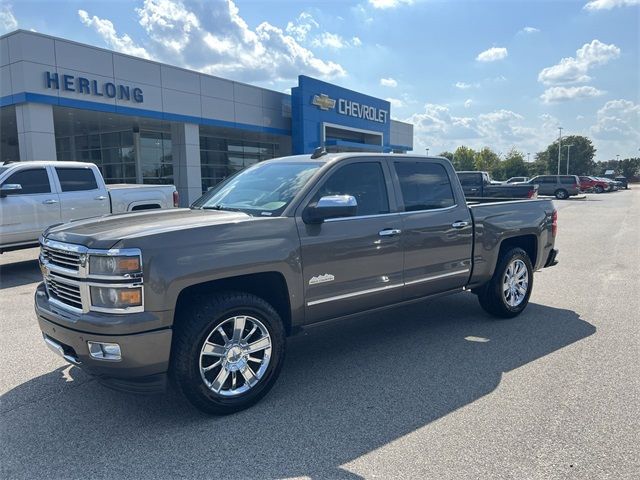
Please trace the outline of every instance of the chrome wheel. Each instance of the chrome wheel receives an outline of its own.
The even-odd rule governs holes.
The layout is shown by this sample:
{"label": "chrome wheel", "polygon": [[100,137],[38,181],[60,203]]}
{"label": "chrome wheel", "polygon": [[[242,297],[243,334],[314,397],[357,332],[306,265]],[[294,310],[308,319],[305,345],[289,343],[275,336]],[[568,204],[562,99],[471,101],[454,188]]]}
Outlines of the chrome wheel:
{"label": "chrome wheel", "polygon": [[217,394],[229,397],[236,396],[246,392],[258,383],[265,373],[270,361],[272,345],[271,338],[264,324],[259,320],[250,316],[234,316],[222,322],[207,336],[201,350],[199,361],[199,366],[201,377],[208,388]]}
{"label": "chrome wheel", "polygon": [[528,270],[525,262],[519,259],[514,259],[508,266],[505,272],[503,280],[503,296],[506,304],[512,307],[516,307],[520,305],[527,295],[529,280]]}

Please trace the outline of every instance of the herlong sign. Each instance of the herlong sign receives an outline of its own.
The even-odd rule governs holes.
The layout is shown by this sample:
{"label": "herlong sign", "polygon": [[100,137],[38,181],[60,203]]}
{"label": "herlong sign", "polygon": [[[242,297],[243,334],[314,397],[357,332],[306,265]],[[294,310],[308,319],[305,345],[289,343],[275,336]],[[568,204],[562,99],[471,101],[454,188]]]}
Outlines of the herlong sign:
{"label": "herlong sign", "polygon": [[121,100],[131,101],[137,103],[143,103],[144,98],[142,89],[138,87],[131,87],[127,85],[117,84],[110,82],[100,82],[83,77],[76,77],[72,75],[54,73],[47,71],[45,74],[45,88],[60,90],[101,97],[114,98]]}

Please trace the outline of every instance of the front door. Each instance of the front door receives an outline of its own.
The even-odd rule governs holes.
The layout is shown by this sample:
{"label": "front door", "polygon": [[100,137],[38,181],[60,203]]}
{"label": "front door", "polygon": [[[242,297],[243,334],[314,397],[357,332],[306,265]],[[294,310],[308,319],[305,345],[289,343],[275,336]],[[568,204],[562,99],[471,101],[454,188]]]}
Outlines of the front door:
{"label": "front door", "polygon": [[0,199],[0,245],[16,244],[36,241],[42,232],[51,225],[61,223],[59,197],[53,191],[46,167],[37,168],[23,168],[12,174],[4,181],[2,185],[17,184],[21,185],[21,190]]}
{"label": "front door", "polygon": [[356,216],[326,220],[323,224],[305,224],[301,217],[301,208],[296,217],[300,237],[306,309],[306,319],[308,323],[362,311],[396,302],[402,298],[403,282],[402,270],[401,221],[399,214],[393,212],[396,204],[389,193],[391,185],[389,175],[385,173],[387,167],[382,161],[363,158],[336,165],[320,182],[319,186],[302,207],[327,195],[352,195],[358,203]]}
{"label": "front door", "polygon": [[399,202],[403,203],[404,211],[402,217],[402,241],[404,253],[404,266],[405,298],[410,299],[435,294],[462,287],[467,283],[470,275],[473,234],[472,219],[464,198],[460,191],[452,186],[451,177],[456,173],[442,161],[430,159],[407,159],[393,160],[393,166],[400,195]]}

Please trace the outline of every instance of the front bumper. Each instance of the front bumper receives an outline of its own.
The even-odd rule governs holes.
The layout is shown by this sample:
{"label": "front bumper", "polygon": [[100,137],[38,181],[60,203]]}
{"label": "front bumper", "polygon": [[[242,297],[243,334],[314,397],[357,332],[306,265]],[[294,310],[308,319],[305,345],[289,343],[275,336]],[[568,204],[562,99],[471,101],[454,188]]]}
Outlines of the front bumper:
{"label": "front bumper", "polygon": [[[104,385],[120,390],[141,393],[157,393],[165,390],[172,338],[172,330],[168,328],[139,333],[119,335],[106,335],[79,331],[69,326],[69,320],[51,308],[42,283],[35,293],[35,309],[41,331],[48,346],[68,361],[94,376]],[[121,347],[122,359],[118,361],[97,359],[90,356],[87,341],[117,343]]]}

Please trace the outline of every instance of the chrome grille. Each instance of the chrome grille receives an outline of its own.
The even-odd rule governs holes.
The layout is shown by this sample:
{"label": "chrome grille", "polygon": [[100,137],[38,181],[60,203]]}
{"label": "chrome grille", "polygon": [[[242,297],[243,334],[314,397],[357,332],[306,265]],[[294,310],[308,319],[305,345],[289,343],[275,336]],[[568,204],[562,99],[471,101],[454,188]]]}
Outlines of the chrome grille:
{"label": "chrome grille", "polygon": [[78,272],[81,262],[80,253],[69,251],[64,251],[56,249],[43,245],[41,250],[44,261],[45,259],[49,264],[74,271]]}
{"label": "chrome grille", "polygon": [[77,285],[65,282],[63,278],[51,275],[50,275],[45,278],[45,283],[49,296],[66,305],[82,310],[82,300],[80,287]]}

